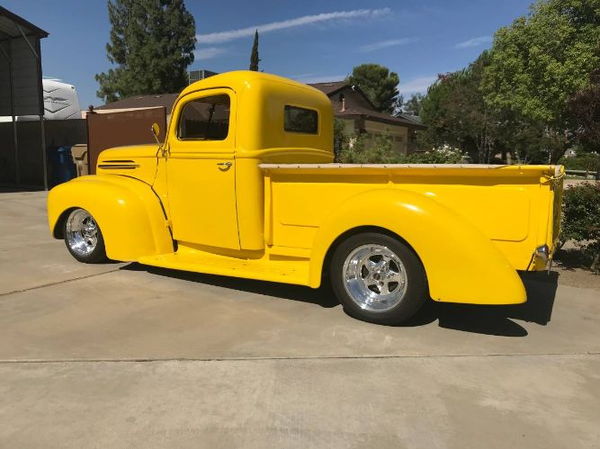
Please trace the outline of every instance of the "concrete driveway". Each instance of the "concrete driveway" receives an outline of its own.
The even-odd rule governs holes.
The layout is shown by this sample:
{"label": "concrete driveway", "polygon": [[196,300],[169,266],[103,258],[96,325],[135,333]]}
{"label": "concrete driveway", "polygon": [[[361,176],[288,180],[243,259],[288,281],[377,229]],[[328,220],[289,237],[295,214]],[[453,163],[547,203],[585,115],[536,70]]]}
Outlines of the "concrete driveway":
{"label": "concrete driveway", "polygon": [[404,327],[386,327],[359,322],[346,316],[328,291],[156,269],[133,264],[82,265],[69,256],[62,242],[50,239],[45,219],[44,193],[2,193],[0,197],[0,447],[24,449],[42,447],[87,448],[178,447],[201,448],[367,448],[600,448],[600,279],[583,273],[555,273],[525,277],[530,301],[525,306],[489,308],[432,304]]}

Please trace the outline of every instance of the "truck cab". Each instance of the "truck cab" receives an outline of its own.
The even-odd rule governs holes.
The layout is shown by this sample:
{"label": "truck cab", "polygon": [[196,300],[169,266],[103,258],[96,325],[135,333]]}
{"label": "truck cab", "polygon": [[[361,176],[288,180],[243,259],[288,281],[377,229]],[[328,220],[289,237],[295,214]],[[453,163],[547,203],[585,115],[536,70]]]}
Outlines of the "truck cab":
{"label": "truck cab", "polygon": [[166,143],[163,151],[165,163],[158,175],[165,177],[161,196],[168,199],[174,236],[177,241],[234,250],[264,250],[265,243],[262,231],[264,224],[264,182],[259,164],[269,162],[332,163],[332,110],[328,97],[312,88],[270,75],[243,72],[206,79],[204,88],[199,90],[192,85],[183,91],[175,105]]}
{"label": "truck cab", "polygon": [[96,175],[78,178],[53,189],[48,198],[49,224],[55,238],[64,238],[69,251],[81,262],[94,262],[106,258],[199,272],[305,285],[317,288],[327,276],[345,309],[355,317],[379,323],[396,323],[410,318],[429,297],[438,301],[486,304],[512,304],[526,301],[525,292],[516,270],[545,269],[557,239],[562,168],[553,166],[474,166],[346,165],[333,163],[333,112],[330,101],[321,91],[285,78],[257,72],[239,71],[214,76],[193,84],[182,91],[174,105],[164,143],[111,149],[100,153]]}

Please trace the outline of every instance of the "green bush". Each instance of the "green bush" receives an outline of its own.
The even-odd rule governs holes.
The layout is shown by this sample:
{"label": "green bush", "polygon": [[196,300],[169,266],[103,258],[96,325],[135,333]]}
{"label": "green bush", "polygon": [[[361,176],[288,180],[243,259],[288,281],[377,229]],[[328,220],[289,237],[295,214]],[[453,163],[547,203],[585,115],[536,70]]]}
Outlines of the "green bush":
{"label": "green bush", "polygon": [[367,164],[386,164],[401,163],[402,155],[393,149],[393,145],[391,137],[384,135],[376,135],[364,133],[354,137],[350,137],[343,142],[338,155],[339,162],[344,163]]}
{"label": "green bush", "polygon": [[591,262],[590,267],[593,271],[600,272],[600,183],[590,183],[586,182],[579,185],[570,187],[565,189],[563,197],[563,219],[561,235],[561,240],[564,242],[568,240],[574,241],[581,249]]}
{"label": "green bush", "polygon": [[466,155],[459,150],[445,145],[446,146],[439,147],[423,152],[412,153],[404,156],[405,163],[422,164],[451,164],[466,163]]}
{"label": "green bush", "polygon": [[578,170],[595,171],[600,170],[600,155],[596,153],[585,153],[580,155],[572,157],[564,157],[560,159],[558,163],[564,165],[566,169],[574,170]]}
{"label": "green bush", "polygon": [[447,146],[437,148],[424,152],[413,153],[406,155],[400,153],[393,148],[393,142],[390,136],[364,133],[358,136],[347,138],[341,136],[337,142],[336,161],[343,163],[370,164],[437,164],[460,163],[464,161],[465,157],[459,150],[451,148]]}

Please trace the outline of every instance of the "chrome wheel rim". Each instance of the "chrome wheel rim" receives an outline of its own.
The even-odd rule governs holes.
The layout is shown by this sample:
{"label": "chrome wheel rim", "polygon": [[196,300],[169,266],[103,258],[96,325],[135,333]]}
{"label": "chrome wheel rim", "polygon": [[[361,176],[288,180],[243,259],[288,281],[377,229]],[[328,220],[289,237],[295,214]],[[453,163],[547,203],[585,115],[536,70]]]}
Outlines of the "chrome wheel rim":
{"label": "chrome wheel rim", "polygon": [[86,211],[82,209],[76,209],[68,216],[66,224],[66,237],[69,248],[75,253],[80,256],[84,256],[88,255],[94,251],[98,242],[98,227],[93,217]]}
{"label": "chrome wheel rim", "polygon": [[397,255],[386,246],[375,244],[359,246],[347,256],[343,266],[344,287],[351,298],[361,309],[373,312],[384,312],[392,309],[398,305],[405,296],[408,284],[405,266]]}

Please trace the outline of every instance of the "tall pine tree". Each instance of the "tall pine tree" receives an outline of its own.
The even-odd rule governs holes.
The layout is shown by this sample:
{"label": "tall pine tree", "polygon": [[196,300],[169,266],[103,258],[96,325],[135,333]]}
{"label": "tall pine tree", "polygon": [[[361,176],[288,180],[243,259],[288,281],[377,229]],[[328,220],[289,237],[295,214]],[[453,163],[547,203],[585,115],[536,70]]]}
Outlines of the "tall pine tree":
{"label": "tall pine tree", "polygon": [[254,71],[259,71],[259,63],[261,60],[259,57],[258,49],[259,39],[258,32],[256,29],[255,33],[254,38],[251,55],[250,62],[249,70]]}
{"label": "tall pine tree", "polygon": [[187,68],[194,60],[194,51],[196,39],[195,20],[186,8],[183,0],[108,0],[109,19],[111,23],[110,42],[106,45],[108,60],[116,66],[105,73],[96,74],[96,79],[100,85],[97,96],[108,102],[136,95],[178,92],[188,84]]}

